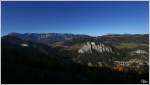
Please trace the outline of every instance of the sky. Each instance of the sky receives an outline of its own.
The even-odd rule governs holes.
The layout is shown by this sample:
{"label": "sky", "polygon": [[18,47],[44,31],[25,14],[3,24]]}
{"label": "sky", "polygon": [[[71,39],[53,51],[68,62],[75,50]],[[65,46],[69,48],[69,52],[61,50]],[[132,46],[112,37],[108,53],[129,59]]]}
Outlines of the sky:
{"label": "sky", "polygon": [[67,33],[80,34],[84,34],[93,36],[97,36],[112,33],[122,34],[126,33],[133,34],[139,34],[148,33],[148,23],[149,25],[148,18],[148,1],[42,1],[11,1],[3,1],[1,5],[1,16],[2,20],[1,24],[2,26],[1,35],[5,35],[11,32],[26,33]]}

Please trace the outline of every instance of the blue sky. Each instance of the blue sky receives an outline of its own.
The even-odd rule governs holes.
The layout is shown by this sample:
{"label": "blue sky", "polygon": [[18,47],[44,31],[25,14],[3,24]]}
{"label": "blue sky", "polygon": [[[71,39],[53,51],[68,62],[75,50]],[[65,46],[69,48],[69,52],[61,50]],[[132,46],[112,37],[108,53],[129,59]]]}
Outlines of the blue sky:
{"label": "blue sky", "polygon": [[148,1],[143,2],[141,1],[108,1],[104,2],[100,1],[95,2],[93,1],[86,2],[80,1],[76,2],[72,1],[66,1],[62,2],[58,1],[54,2],[54,1],[45,2],[39,1],[35,2],[31,1],[25,1],[27,2],[21,1],[22,2],[16,1],[10,2],[6,1],[8,2],[2,2],[2,36],[11,32],[28,33],[28,32],[33,33],[45,33],[49,32],[60,33],[68,33],[81,34],[85,34],[95,36],[111,33],[128,33],[137,34],[148,33]]}

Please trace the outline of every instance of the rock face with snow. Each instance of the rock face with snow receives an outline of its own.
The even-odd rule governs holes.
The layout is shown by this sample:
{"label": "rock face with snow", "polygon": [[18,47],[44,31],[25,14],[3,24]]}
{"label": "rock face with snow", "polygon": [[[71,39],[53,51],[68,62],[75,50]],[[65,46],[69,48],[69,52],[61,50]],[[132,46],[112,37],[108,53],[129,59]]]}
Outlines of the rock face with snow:
{"label": "rock face with snow", "polygon": [[133,52],[132,50],[131,55],[142,54],[147,54],[149,53],[144,50],[139,49],[134,51]]}
{"label": "rock face with snow", "polygon": [[114,51],[112,47],[101,42],[97,41],[86,41],[88,42],[84,42],[86,43],[82,45],[80,49],[78,49],[78,55],[75,60],[79,63],[85,64],[91,67],[97,67],[108,66],[112,66],[113,64],[112,65],[113,61],[112,63],[113,59],[113,56],[116,57],[119,55],[119,52]]}
{"label": "rock face with snow", "polygon": [[23,47],[28,47],[28,44],[24,43],[23,43],[19,45]]}
{"label": "rock face with snow", "polygon": [[92,53],[92,49],[97,51],[98,52],[102,53],[103,52],[112,52],[112,51],[111,47],[105,46],[104,44],[100,43],[97,45],[96,46],[95,42],[88,42],[84,45],[83,46],[82,48],[78,50],[78,53],[82,54],[85,53]]}
{"label": "rock face with snow", "polygon": [[84,45],[83,46],[82,48],[78,50],[79,51],[77,52],[82,54],[86,52],[92,53],[91,47],[92,49],[92,47],[90,42],[86,42],[88,43]]}
{"label": "rock face with snow", "polygon": [[133,64],[142,65],[146,64],[147,65],[146,61],[135,58],[136,59],[131,59],[127,61],[114,61],[114,63],[124,66],[129,66]]}

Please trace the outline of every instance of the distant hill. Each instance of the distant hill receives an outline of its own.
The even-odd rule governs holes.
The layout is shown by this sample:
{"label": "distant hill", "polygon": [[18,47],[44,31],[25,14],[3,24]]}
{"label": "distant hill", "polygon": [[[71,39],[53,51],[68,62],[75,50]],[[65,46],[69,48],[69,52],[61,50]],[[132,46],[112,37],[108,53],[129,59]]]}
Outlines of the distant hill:
{"label": "distant hill", "polygon": [[[102,36],[102,37],[147,37],[145,38],[149,37],[149,34],[107,34]],[[101,36],[97,36],[100,37],[101,37]]]}
{"label": "distant hill", "polygon": [[141,44],[139,43],[144,44],[148,44],[149,42],[148,38],[149,40],[149,35],[147,34],[115,34],[111,35],[106,35],[97,37],[97,39],[104,41],[104,42],[114,44],[112,45],[123,43],[136,43]]}

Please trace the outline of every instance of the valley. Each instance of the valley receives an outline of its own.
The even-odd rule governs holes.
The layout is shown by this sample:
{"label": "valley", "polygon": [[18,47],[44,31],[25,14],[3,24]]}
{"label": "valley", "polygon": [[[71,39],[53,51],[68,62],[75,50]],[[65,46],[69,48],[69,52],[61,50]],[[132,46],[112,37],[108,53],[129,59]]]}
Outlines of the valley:
{"label": "valley", "polygon": [[132,35],[128,34],[106,35],[95,37],[90,36],[86,35],[64,34],[58,33],[23,33],[25,34],[17,33],[11,33],[7,35],[2,37],[2,82],[5,83],[105,83],[109,83],[132,83],[137,84],[141,83],[141,79],[148,80],[149,68],[149,39],[148,41],[149,35],[147,34],[134,34]]}

